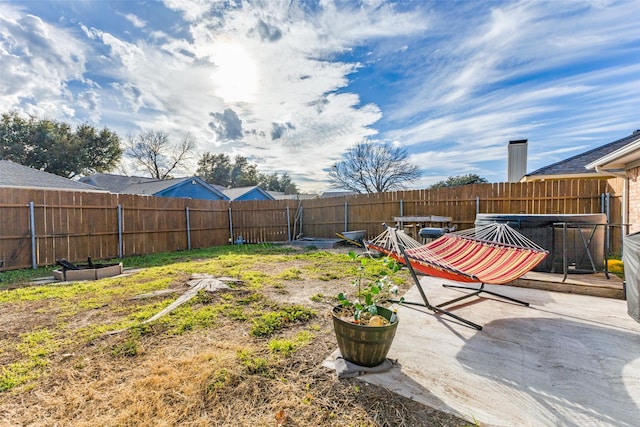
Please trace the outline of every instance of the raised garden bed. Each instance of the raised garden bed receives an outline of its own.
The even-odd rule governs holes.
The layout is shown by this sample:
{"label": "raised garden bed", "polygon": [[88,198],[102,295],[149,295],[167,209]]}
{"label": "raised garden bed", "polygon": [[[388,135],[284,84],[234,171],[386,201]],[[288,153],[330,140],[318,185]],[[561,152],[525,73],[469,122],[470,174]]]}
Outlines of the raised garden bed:
{"label": "raised garden bed", "polygon": [[88,264],[72,264],[65,260],[58,260],[57,263],[61,268],[54,270],[53,273],[54,278],[59,281],[71,281],[94,280],[116,276],[123,273],[123,268],[122,263],[106,264],[92,264],[89,258]]}

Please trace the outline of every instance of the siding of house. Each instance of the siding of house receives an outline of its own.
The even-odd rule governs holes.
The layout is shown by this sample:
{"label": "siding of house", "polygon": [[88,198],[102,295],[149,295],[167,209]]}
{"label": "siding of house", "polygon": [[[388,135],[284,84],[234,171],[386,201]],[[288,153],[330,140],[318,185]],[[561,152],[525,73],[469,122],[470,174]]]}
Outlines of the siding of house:
{"label": "siding of house", "polygon": [[626,171],[628,179],[628,221],[630,225],[629,229],[629,233],[639,232],[640,230],[640,167],[635,167]]}

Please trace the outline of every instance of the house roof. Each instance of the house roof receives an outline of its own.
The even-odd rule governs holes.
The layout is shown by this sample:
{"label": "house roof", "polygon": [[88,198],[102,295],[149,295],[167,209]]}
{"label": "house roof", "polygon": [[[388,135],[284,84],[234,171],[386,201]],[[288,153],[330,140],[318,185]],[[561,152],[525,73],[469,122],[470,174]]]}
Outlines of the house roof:
{"label": "house roof", "polygon": [[593,169],[601,173],[605,173],[608,171],[620,172],[629,167],[627,166],[636,163],[640,160],[640,129],[633,133],[636,138],[624,146],[584,166],[588,169]]}
{"label": "house roof", "polygon": [[85,184],[81,182],[75,181],[53,174],[22,165],[6,160],[0,160],[0,187],[40,188],[63,190],[90,191],[100,191],[93,186]]}
{"label": "house roof", "polygon": [[[248,186],[246,187],[224,188],[220,190],[231,200],[236,200],[240,198],[246,194],[251,192],[256,191],[264,195],[268,199],[273,200],[274,198],[272,195],[258,186]],[[220,188],[219,185],[215,187]]]}
{"label": "house roof", "polygon": [[188,181],[196,180],[201,185],[217,195],[222,199],[226,199],[225,195],[215,187],[208,184],[199,177],[187,177],[161,180],[160,179],[145,177],[132,177],[108,174],[97,174],[92,176],[80,179],[81,181],[92,184],[98,187],[115,193],[145,195],[155,195],[169,189]]}
{"label": "house roof", "polygon": [[92,185],[101,189],[116,193],[128,193],[123,191],[132,185],[137,184],[156,181],[156,179],[147,177],[126,176],[110,174],[96,174],[86,177],[80,178],[81,182]]}
{"label": "house roof", "polygon": [[579,176],[597,176],[597,171],[593,169],[586,169],[587,165],[622,148],[640,137],[639,131],[635,131],[634,133],[628,136],[566,159],[541,168],[525,175],[525,179],[528,180],[539,178],[547,178],[551,176],[578,177]]}
{"label": "house roof", "polygon": [[191,179],[192,178],[187,177],[183,178],[165,179],[163,180],[157,179],[150,181],[134,183],[128,186],[125,190],[133,194],[146,195],[154,195]]}

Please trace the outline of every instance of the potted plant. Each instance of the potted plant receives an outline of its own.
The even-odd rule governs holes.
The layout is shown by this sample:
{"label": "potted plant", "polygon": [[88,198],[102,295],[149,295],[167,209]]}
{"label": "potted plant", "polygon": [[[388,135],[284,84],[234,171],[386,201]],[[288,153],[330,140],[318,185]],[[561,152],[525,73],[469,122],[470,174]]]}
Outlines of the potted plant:
{"label": "potted plant", "polygon": [[[354,300],[350,300],[341,292],[337,297],[339,304],[333,308],[332,313],[334,328],[342,358],[358,365],[370,367],[377,366],[385,360],[394,338],[398,323],[397,310],[387,308],[382,306],[393,294],[397,294],[398,288],[393,284],[392,275],[400,269],[400,264],[390,258],[383,258],[377,259],[356,255],[353,251],[348,254],[354,262],[359,262],[357,278],[352,283],[357,290]],[[367,279],[367,274],[375,276],[371,279]]]}

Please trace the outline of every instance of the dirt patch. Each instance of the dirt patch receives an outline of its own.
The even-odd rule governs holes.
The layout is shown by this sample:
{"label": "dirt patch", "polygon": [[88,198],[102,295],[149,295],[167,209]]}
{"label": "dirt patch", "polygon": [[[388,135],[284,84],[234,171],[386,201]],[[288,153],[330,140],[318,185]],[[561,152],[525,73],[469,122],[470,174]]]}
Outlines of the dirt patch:
{"label": "dirt patch", "polygon": [[[325,259],[295,259],[290,262],[256,263],[251,269],[265,276],[265,284],[252,291],[200,296],[186,307],[166,316],[165,320],[119,334],[98,333],[100,326],[121,321],[143,310],[121,295],[110,303],[81,310],[66,320],[59,317],[60,308],[52,300],[3,303],[0,315],[0,339],[3,345],[16,348],[20,333],[58,327],[56,335],[64,335],[49,352],[38,377],[0,393],[0,425],[68,425],[79,426],[176,425],[199,426],[219,425],[334,426],[464,426],[470,422],[425,406],[355,378],[338,380],[334,373],[320,365],[337,347],[329,313],[336,292],[352,292],[350,280],[326,275]],[[267,310],[285,304],[295,304],[315,310],[317,315],[308,322],[295,323],[267,337],[256,337],[251,334],[252,323]],[[4,367],[19,362],[22,350],[0,352]],[[168,293],[143,302],[165,306],[176,298]],[[274,342],[294,345],[291,354],[275,349]],[[92,337],[77,338],[89,325],[97,328]],[[126,284],[109,282],[113,290]],[[175,279],[182,286],[185,277],[181,275]],[[400,287],[406,291],[409,281]],[[167,287],[176,288],[175,281]]]}

